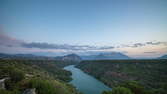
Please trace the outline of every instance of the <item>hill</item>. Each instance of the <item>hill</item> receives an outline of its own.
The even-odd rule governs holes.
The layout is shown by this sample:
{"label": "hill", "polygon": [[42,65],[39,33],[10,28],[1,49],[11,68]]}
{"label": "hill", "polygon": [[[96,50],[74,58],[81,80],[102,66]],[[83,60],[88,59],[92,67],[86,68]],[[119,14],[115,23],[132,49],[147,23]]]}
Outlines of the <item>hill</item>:
{"label": "hill", "polygon": [[44,56],[39,56],[31,54],[8,54],[0,53],[0,58],[3,59],[19,59],[24,60],[22,59],[27,60],[58,60],[64,62],[64,61],[69,62],[80,62],[81,61],[81,57],[75,54],[71,54],[63,56],[52,57]]}
{"label": "hill", "polygon": [[[155,59],[151,60],[95,60],[83,61],[77,65],[78,68],[100,80],[106,84],[107,85],[113,88],[125,82],[134,81],[135,81],[138,83],[139,83],[145,87],[141,87],[143,88],[147,88],[145,89],[148,90],[153,93],[134,93],[137,94],[165,94],[166,89],[167,85],[167,64],[167,60],[158,60]],[[133,85],[133,83],[130,83],[130,85]],[[109,93],[105,93],[103,94],[107,94]],[[135,87],[133,88],[138,88],[136,87]],[[111,94],[110,92],[109,94]]]}
{"label": "hill", "polygon": [[52,57],[42,56],[39,56],[31,54],[8,54],[0,53],[0,58],[3,59],[21,59],[34,60],[56,60]]}
{"label": "hill", "polygon": [[68,55],[56,57],[57,60],[66,61],[71,61],[80,62],[81,61],[81,57],[75,54],[70,54]]}
{"label": "hill", "polygon": [[71,72],[64,70],[63,67],[69,65],[73,63],[66,62],[62,62],[53,60],[28,60],[22,59],[24,60],[18,59],[0,59],[0,79],[8,78],[10,79],[5,80],[4,84],[5,89],[4,89],[0,87],[0,94],[21,94],[28,89],[35,89],[36,93],[37,94],[80,94],[73,86],[68,84],[67,82],[71,81]]}

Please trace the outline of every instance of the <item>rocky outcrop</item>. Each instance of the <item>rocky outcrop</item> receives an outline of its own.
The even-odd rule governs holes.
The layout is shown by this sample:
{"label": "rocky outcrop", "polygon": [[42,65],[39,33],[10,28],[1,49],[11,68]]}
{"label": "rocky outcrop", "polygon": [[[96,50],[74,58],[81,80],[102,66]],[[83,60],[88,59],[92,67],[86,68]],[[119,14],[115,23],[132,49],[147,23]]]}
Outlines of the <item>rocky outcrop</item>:
{"label": "rocky outcrop", "polygon": [[6,78],[0,79],[0,89],[6,89],[5,86],[5,80],[9,79],[7,76]]}
{"label": "rocky outcrop", "polygon": [[4,79],[1,79],[0,82],[0,87],[1,89],[5,89],[5,86]]}
{"label": "rocky outcrop", "polygon": [[35,88],[31,89],[27,89],[22,93],[25,94],[36,94],[35,89]]}

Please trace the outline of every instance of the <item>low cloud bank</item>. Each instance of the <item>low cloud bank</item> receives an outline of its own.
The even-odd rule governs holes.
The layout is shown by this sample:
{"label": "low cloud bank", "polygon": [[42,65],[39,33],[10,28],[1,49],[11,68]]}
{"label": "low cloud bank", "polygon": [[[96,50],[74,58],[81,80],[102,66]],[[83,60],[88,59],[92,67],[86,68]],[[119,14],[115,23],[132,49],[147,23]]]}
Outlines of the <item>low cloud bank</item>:
{"label": "low cloud bank", "polygon": [[[11,37],[2,32],[0,32],[0,52],[11,53],[18,53],[22,52],[27,53],[44,52],[50,52],[63,54],[61,53],[81,53],[79,54],[85,53],[89,54],[90,53],[105,52],[111,52],[118,48],[120,48],[124,49],[125,47],[134,48],[142,47],[152,45],[164,45],[165,47],[167,46],[167,42],[153,41],[151,41],[143,43],[137,43],[125,45],[106,46],[97,46],[83,45],[79,45],[61,44],[53,44],[42,42],[34,42],[30,43],[20,40]],[[150,54],[156,54],[156,52],[152,51],[146,51],[143,53]],[[125,53],[130,53],[126,51],[125,51]]]}

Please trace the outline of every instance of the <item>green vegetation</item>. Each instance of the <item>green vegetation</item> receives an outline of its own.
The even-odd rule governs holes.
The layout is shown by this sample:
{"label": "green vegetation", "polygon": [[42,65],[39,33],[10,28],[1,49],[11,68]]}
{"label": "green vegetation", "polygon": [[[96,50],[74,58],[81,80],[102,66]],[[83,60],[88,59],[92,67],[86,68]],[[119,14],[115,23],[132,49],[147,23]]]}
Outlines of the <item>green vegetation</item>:
{"label": "green vegetation", "polygon": [[[112,91],[104,91],[103,94],[166,94],[166,88],[152,89],[148,89],[146,88],[142,85],[135,81],[128,81],[130,82],[125,82],[121,84],[116,87],[113,88]],[[123,88],[125,89],[120,89]]]}
{"label": "green vegetation", "polygon": [[65,83],[62,83],[61,81],[61,83],[55,80],[45,80],[41,79],[37,78],[39,79],[35,78],[37,79],[31,79],[29,83],[29,87],[32,88],[36,88],[36,90],[37,94],[77,94],[75,90],[71,87],[69,85],[65,85]]}
{"label": "green vegetation", "polygon": [[104,91],[103,94],[133,94],[130,89],[123,87],[116,87],[115,89],[114,87],[112,91]]}
{"label": "green vegetation", "polygon": [[[109,92],[104,92],[104,94],[118,94],[116,93],[111,93],[114,92],[115,88],[120,87],[118,88],[122,87],[130,89],[131,92],[135,94],[166,94],[167,86],[167,60],[98,60],[96,61],[84,61],[78,64],[77,67],[89,74],[92,75],[103,82],[107,85],[113,88],[113,90]],[[127,94],[125,93],[117,93],[120,94]],[[120,92],[123,91],[121,88]],[[118,89],[117,89],[118,91],[120,90]],[[126,93],[129,94],[131,93]]]}
{"label": "green vegetation", "polygon": [[31,88],[35,88],[37,94],[80,94],[73,86],[67,83],[67,82],[71,80],[71,72],[62,69],[63,67],[74,63],[72,62],[63,62],[59,61],[43,60],[2,60],[1,58],[0,63],[0,79],[6,78],[10,78],[6,80],[5,81],[5,88],[7,89],[0,89],[0,94],[22,94],[25,89]]}
{"label": "green vegetation", "polygon": [[71,72],[67,71],[62,69],[63,67],[69,65],[74,64],[76,63],[70,62],[66,62],[50,60],[0,60],[0,68],[4,71],[0,70],[0,74],[3,74],[1,75],[0,76],[1,79],[3,75],[4,76],[3,72],[4,74],[5,72],[5,75],[11,71],[12,73],[13,69],[17,70],[21,70],[23,72],[27,72],[24,74],[31,76],[33,75],[34,76],[48,78],[52,77],[52,78],[67,82],[71,80],[70,76],[71,74]]}

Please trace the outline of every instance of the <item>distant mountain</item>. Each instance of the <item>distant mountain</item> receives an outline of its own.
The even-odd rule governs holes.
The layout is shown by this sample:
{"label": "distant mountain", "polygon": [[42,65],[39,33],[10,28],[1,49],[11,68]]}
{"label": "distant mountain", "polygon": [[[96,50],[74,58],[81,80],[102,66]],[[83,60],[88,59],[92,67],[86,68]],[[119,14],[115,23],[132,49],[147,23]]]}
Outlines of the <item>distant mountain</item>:
{"label": "distant mountain", "polygon": [[75,61],[80,62],[81,61],[81,57],[75,54],[70,54],[68,55],[56,57],[56,59],[64,61]]}
{"label": "distant mountain", "polygon": [[76,54],[70,54],[63,56],[52,57],[54,56],[51,57],[47,56],[39,56],[31,54],[8,54],[0,53],[0,58],[7,59],[24,59],[39,60],[53,60],[68,61],[73,61],[80,62],[82,60],[114,60],[118,59],[116,60],[121,59],[130,59],[129,57],[119,52],[112,52],[108,53],[102,53],[95,55],[79,56]]}
{"label": "distant mountain", "polygon": [[97,55],[81,56],[83,60],[110,60],[123,59],[131,59],[129,57],[119,52],[113,52],[109,53],[101,53]]}
{"label": "distant mountain", "polygon": [[25,59],[38,60],[54,60],[54,58],[52,57],[42,56],[38,56],[30,54],[8,54],[0,53],[0,58],[7,59]]}
{"label": "distant mountain", "polygon": [[164,55],[158,58],[159,59],[167,59],[167,55]]}
{"label": "distant mountain", "polygon": [[0,53],[0,58],[17,58],[20,57],[18,58],[31,57],[35,57],[31,54],[8,54]]}
{"label": "distant mountain", "polygon": [[0,53],[0,58],[7,59],[23,59],[38,60],[54,60],[67,61],[71,61],[80,62],[81,61],[81,57],[75,54],[71,54],[63,56],[53,57],[44,56],[40,56],[29,54],[8,54]]}
{"label": "distant mountain", "polygon": [[34,53],[30,53],[37,56],[44,56],[51,57],[62,56],[66,53],[61,53],[49,52],[32,52]]}

